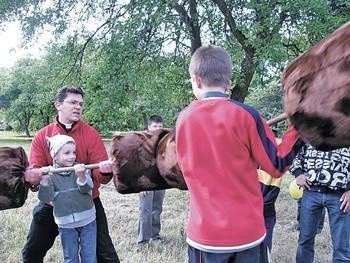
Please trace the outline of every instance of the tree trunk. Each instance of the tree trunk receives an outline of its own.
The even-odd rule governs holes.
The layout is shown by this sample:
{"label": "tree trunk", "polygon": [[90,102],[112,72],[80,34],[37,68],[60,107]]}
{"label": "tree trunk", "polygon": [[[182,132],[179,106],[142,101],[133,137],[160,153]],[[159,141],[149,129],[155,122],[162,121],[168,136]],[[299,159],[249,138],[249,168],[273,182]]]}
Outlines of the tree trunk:
{"label": "tree trunk", "polygon": [[190,8],[191,26],[192,37],[191,38],[191,54],[192,54],[202,45],[200,33],[199,16],[197,9],[197,4],[195,0],[190,0],[189,3]]}
{"label": "tree trunk", "polygon": [[229,27],[230,31],[232,35],[240,44],[245,54],[245,57],[241,63],[240,77],[232,82],[235,83],[231,92],[231,98],[239,101],[243,102],[248,93],[248,89],[250,85],[256,69],[256,64],[254,63],[255,49],[253,45],[249,41],[249,40],[237,26],[237,24],[233,16],[231,11],[224,0],[212,0],[218,7],[225,18]]}
{"label": "tree trunk", "polygon": [[232,88],[230,98],[238,101],[243,102],[248,93],[248,89],[250,85],[256,70],[256,66],[252,58],[248,57],[252,54],[246,54],[246,55],[244,59],[241,63],[241,67],[240,76],[237,80],[234,80],[234,84]]}
{"label": "tree trunk", "polygon": [[29,131],[28,127],[25,127],[25,133],[27,137],[31,137],[31,135]]}
{"label": "tree trunk", "polygon": [[189,14],[187,11],[184,5],[176,4],[171,5],[171,6],[179,15],[181,20],[186,26],[189,31],[190,35],[191,47],[191,54],[192,54],[202,45],[200,33],[200,29],[199,16],[197,8],[197,4],[196,0],[189,0]]}

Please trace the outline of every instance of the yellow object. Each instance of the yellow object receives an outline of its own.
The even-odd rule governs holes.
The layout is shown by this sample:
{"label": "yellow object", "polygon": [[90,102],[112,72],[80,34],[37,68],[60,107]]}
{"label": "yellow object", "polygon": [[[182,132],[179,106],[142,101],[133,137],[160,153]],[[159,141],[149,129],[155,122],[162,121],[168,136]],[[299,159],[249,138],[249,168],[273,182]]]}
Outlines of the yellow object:
{"label": "yellow object", "polygon": [[282,180],[282,177],[276,178],[273,177],[266,172],[262,170],[258,169],[258,178],[261,183],[267,186],[274,186],[280,188]]}
{"label": "yellow object", "polygon": [[294,178],[289,185],[289,192],[292,198],[296,200],[300,199],[302,197],[303,193],[303,189],[299,187],[296,183],[296,181]]}

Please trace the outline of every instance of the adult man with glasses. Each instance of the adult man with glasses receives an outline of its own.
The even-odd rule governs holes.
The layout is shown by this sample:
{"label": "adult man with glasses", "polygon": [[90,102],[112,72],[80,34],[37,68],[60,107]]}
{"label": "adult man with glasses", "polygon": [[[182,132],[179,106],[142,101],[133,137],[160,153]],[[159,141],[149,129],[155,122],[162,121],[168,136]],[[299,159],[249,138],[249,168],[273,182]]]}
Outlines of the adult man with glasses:
{"label": "adult man with glasses", "polygon": [[[85,122],[81,120],[83,109],[83,99],[84,93],[79,87],[69,86],[64,86],[57,91],[55,99],[54,105],[58,113],[55,122],[48,125],[41,129],[34,137],[31,145],[29,162],[33,169],[28,169],[25,174],[25,180],[31,184],[31,189],[36,191],[43,175],[38,167],[48,166],[53,162],[47,147],[46,138],[58,134],[64,134],[73,137],[76,142],[76,147],[77,162],[85,164],[101,163],[99,168],[92,171],[93,175],[94,187],[92,193],[96,211],[97,235],[97,262],[109,263],[119,263],[119,259],[116,252],[110,237],[106,217],[103,206],[99,197],[99,189],[100,183],[108,183],[112,177],[112,162],[107,160],[108,158],[106,150],[102,140],[97,131]],[[52,205],[40,203],[34,209],[33,214],[33,218],[27,238],[27,241],[22,251],[22,261],[25,263],[29,262],[36,263],[42,262],[48,250],[51,248],[58,233],[58,228],[54,221]]]}
{"label": "adult man with glasses", "polygon": [[71,101],[65,100],[66,101],[62,101],[68,103],[74,106],[78,106],[83,107],[84,106],[84,102],[80,101],[76,101],[76,100]]}

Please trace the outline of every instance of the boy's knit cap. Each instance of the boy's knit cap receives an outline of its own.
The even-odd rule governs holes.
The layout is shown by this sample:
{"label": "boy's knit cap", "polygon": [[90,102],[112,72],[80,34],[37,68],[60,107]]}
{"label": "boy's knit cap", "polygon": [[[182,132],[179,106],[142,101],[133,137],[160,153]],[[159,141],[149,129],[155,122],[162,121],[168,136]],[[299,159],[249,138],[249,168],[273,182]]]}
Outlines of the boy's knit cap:
{"label": "boy's knit cap", "polygon": [[50,153],[53,159],[53,157],[55,157],[59,150],[66,144],[70,142],[75,144],[75,140],[71,137],[66,135],[57,134],[52,137],[47,137],[47,142]]}

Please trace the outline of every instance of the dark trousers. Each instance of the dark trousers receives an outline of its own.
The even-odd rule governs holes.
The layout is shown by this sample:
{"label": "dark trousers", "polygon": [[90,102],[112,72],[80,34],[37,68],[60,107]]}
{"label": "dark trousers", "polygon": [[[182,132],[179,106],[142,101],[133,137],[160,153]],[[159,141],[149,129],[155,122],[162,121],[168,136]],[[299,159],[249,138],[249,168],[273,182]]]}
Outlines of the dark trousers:
{"label": "dark trousers", "polygon": [[272,248],[272,244],[273,232],[276,221],[276,216],[272,216],[270,217],[266,217],[264,218],[266,231],[266,236],[264,240],[264,243],[268,248],[271,253]]}
{"label": "dark trousers", "polygon": [[[58,228],[54,221],[52,206],[40,203],[33,209],[33,217],[25,246],[22,251],[22,259],[23,263],[42,263],[47,252],[53,245],[56,237],[59,233]],[[96,212],[97,234],[97,263],[120,263],[119,259],[116,252],[109,234],[106,215],[102,204],[100,198],[95,198],[94,200]]]}
{"label": "dark trousers", "polygon": [[[188,262],[191,263],[251,263],[268,262],[266,261],[262,261],[261,257],[267,256],[261,254],[267,252],[266,246],[263,243],[252,248],[238,252],[226,253],[215,253],[205,252],[197,249],[189,245],[188,246]],[[263,246],[266,249],[262,249]]]}

